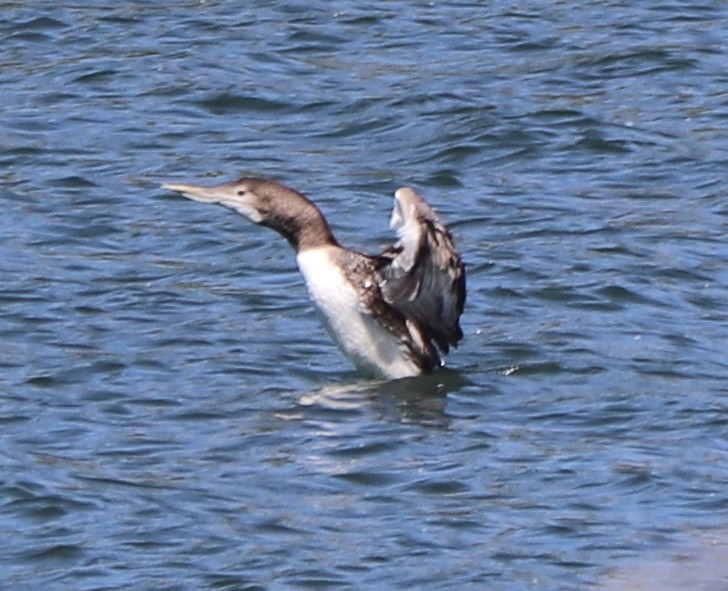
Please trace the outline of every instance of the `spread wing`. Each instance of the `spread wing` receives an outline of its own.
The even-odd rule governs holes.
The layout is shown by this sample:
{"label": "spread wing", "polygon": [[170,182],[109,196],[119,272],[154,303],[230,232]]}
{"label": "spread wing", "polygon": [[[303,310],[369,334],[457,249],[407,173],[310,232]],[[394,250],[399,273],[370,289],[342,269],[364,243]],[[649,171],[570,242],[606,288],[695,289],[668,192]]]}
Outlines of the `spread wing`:
{"label": "spread wing", "polygon": [[463,336],[459,323],[465,301],[465,269],[459,253],[454,245],[451,235],[432,208],[412,188],[401,188],[396,193],[390,225],[397,231],[398,242],[380,255],[382,283],[381,288],[385,300],[406,318],[413,318],[445,354],[451,346],[456,346]]}

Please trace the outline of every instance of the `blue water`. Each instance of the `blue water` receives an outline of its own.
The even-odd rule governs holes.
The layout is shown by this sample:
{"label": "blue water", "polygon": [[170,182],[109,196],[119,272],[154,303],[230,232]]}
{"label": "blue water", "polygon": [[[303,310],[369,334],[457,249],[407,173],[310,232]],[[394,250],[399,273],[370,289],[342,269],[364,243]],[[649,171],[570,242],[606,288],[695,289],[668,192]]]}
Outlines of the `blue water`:
{"label": "blue water", "polygon": [[[147,3],[0,2],[0,176],[0,335],[0,578],[7,589],[232,589],[426,589],[553,590],[665,588],[677,560],[682,575],[708,589],[725,589],[728,573],[704,567],[726,561],[728,521],[728,259],[726,183],[728,175],[728,5],[722,2],[438,2],[210,2]],[[218,182],[246,173],[269,175],[305,192],[321,206],[342,243],[374,253],[393,239],[387,223],[393,190],[408,183],[423,193],[447,221],[468,265],[468,294],[462,345],[448,357],[447,368],[431,377],[387,384],[360,379],[327,337],[316,318],[288,247],[280,237],[220,208],[190,202],[158,188],[165,181]]]}

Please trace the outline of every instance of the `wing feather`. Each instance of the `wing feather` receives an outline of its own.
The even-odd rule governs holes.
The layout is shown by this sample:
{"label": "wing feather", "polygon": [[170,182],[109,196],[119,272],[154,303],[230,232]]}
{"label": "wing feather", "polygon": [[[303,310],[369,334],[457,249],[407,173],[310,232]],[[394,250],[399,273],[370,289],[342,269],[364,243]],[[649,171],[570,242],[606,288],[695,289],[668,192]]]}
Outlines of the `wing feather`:
{"label": "wing feather", "polygon": [[388,302],[381,291],[383,282],[379,273],[379,257],[372,257],[350,251],[340,250],[342,266],[347,272],[349,280],[357,290],[360,304],[360,311],[370,315],[387,330],[398,339],[404,352],[417,364],[424,373],[428,373],[434,368],[440,365],[440,358],[428,335],[418,322],[412,321]]}
{"label": "wing feather", "polygon": [[387,302],[407,318],[413,318],[445,354],[451,346],[456,346],[463,336],[459,323],[465,301],[465,269],[460,255],[455,246],[451,235],[433,209],[412,188],[401,188],[396,192],[391,224],[397,233],[399,241],[380,255],[382,283],[382,294]]}

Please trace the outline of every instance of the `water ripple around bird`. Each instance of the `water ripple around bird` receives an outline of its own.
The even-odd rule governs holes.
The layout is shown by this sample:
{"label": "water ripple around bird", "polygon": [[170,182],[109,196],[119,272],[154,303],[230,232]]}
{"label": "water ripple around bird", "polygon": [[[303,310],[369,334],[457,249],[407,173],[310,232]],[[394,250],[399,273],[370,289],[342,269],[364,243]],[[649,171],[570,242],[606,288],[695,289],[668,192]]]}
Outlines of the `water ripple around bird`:
{"label": "water ripple around bird", "polygon": [[[126,3],[5,2],[0,13],[2,110],[0,269],[1,524],[0,565],[7,588],[140,589],[414,588],[421,589],[682,589],[689,585],[722,590],[725,581],[728,442],[726,363],[728,261],[726,188],[726,6],[721,2],[567,3],[388,2],[369,6],[344,2]],[[248,173],[271,175],[300,189],[318,201],[343,244],[374,252],[392,240],[387,224],[392,192],[404,183],[420,188],[447,221],[468,265],[468,293],[463,342],[435,376],[387,384],[360,379],[333,346],[313,313],[290,251],[280,238],[229,213],[160,191],[161,182],[180,179],[213,182]]]}

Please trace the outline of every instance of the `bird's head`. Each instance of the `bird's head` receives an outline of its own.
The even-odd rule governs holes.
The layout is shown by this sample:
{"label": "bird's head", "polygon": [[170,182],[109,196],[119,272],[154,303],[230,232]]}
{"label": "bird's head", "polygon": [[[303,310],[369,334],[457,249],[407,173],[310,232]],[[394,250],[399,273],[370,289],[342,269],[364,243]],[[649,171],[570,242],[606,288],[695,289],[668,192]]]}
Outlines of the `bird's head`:
{"label": "bird's head", "polygon": [[239,180],[212,186],[170,183],[164,184],[162,188],[177,192],[190,199],[205,203],[219,204],[234,210],[256,223],[264,223],[273,208],[273,202],[279,200],[281,193],[293,191],[275,182],[257,178],[244,178]]}
{"label": "bird's head", "polygon": [[213,186],[171,183],[163,184],[163,188],[180,193],[186,197],[199,202],[219,204],[236,211],[255,223],[270,227],[284,236],[295,248],[299,248],[301,239],[306,239],[312,234],[311,230],[318,229],[322,239],[333,241],[329,228],[317,207],[303,195],[277,182],[263,178],[250,177]]}

